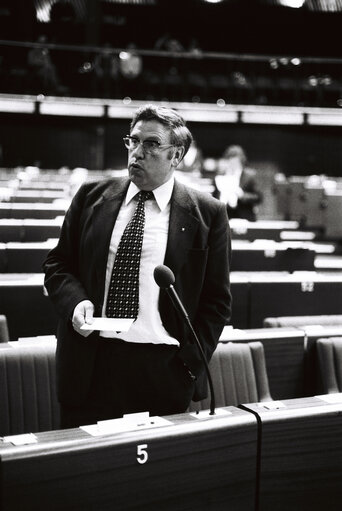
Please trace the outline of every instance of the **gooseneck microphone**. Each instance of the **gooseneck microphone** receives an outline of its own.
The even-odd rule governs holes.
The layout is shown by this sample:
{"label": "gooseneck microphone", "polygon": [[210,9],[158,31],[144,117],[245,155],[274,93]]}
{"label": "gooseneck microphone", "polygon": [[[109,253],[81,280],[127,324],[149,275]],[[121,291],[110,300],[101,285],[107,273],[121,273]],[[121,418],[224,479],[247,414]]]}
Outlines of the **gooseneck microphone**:
{"label": "gooseneck microphone", "polygon": [[175,281],[175,277],[171,269],[164,265],[159,265],[154,270],[154,279],[158,286],[166,291],[171,299],[174,306],[181,315],[187,324],[194,339],[197,345],[206,370],[210,391],[211,400],[210,403],[210,415],[215,415],[215,398],[212,380],[208,365],[202,346],[192,325],[188,315],[173,285]]}

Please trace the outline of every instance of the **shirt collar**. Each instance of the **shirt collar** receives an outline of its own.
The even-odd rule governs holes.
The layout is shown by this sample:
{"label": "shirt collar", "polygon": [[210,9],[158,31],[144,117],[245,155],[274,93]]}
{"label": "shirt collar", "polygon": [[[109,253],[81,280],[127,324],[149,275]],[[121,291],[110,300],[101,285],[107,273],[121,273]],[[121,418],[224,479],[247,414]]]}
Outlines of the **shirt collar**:
{"label": "shirt collar", "polygon": [[[166,207],[170,201],[174,185],[174,175],[168,181],[155,189],[153,191],[154,196],[160,210],[163,211]],[[130,182],[129,187],[127,191],[125,202],[126,205],[141,191],[134,183]]]}

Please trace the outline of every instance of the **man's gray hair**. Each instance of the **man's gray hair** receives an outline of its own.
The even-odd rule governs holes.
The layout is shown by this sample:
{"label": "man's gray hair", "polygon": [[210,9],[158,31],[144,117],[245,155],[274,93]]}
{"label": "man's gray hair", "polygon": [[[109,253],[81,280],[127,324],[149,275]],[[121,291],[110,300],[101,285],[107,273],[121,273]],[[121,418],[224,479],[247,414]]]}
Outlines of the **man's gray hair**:
{"label": "man's gray hair", "polygon": [[130,130],[132,130],[138,121],[157,121],[169,128],[171,135],[171,143],[178,147],[183,146],[184,148],[183,158],[187,152],[193,139],[192,135],[187,127],[184,119],[176,110],[167,107],[150,104],[146,104],[138,109],[135,113],[131,122]]}

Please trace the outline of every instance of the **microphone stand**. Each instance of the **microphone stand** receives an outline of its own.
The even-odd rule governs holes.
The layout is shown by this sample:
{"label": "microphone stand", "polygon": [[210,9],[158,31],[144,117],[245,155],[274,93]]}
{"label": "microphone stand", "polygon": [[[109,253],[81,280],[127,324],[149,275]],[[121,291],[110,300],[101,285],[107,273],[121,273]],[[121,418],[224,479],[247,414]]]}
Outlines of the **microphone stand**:
{"label": "microphone stand", "polygon": [[168,293],[171,299],[177,310],[179,310],[185,318],[187,324],[198,347],[202,360],[204,364],[210,390],[210,398],[211,396],[210,405],[210,415],[215,415],[215,397],[212,380],[209,368],[202,346],[194,329],[189,318],[187,313],[176,292],[172,284],[167,288],[165,289]]}

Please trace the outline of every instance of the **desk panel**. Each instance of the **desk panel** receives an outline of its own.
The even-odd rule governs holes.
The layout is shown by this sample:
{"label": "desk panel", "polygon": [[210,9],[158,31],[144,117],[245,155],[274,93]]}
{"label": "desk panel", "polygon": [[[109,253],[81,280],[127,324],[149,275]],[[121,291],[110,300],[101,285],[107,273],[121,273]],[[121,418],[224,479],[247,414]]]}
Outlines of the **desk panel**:
{"label": "desk panel", "polygon": [[[187,414],[166,417],[173,425],[157,428],[92,438],[82,430],[70,430],[41,433],[37,434],[38,444],[23,446],[0,445],[2,505],[3,511],[33,510],[95,510],[178,511],[187,510],[210,511],[219,510],[250,511],[254,509],[257,441],[257,426],[255,417],[250,413],[231,407],[226,407],[230,415],[209,417],[199,420]],[[141,452],[145,451],[148,457],[146,463],[139,463],[137,458],[146,459],[146,455],[138,455],[140,445]]]}
{"label": "desk panel", "polygon": [[324,510],[335,511],[341,511],[342,493],[342,401],[338,404],[329,404],[316,397],[281,401],[286,407],[278,409],[267,409],[259,404],[245,405],[244,409],[253,411],[259,417],[261,428],[259,498],[259,511],[320,511]]}
{"label": "desk panel", "polygon": [[0,242],[36,242],[45,241],[51,238],[59,238],[63,216],[56,219],[47,219],[43,220],[35,219],[0,219]]}
{"label": "desk panel", "polygon": [[282,243],[274,243],[273,246],[267,243],[262,247],[260,243],[253,247],[254,243],[248,244],[237,244],[233,242],[232,247],[232,271],[311,271],[315,269],[314,263],[316,254],[314,250],[306,248],[283,248]]}
{"label": "desk panel", "polygon": [[237,239],[253,241],[260,239],[269,239],[277,241],[281,241],[281,233],[284,231],[295,231],[299,229],[299,223],[295,221],[286,221],[260,220],[253,222],[248,221],[244,219],[230,219],[230,225],[233,239]]}
{"label": "desk panel", "polygon": [[313,272],[306,272],[275,278],[270,278],[266,273],[262,276],[256,277],[251,276],[250,281],[250,298],[251,302],[250,323],[250,328],[260,328],[263,324],[263,320],[267,317],[272,317],[302,315],[341,314],[342,292],[342,276],[327,276]]}
{"label": "desk panel", "polygon": [[232,305],[232,314],[230,324],[234,326],[234,328],[249,328],[250,324],[250,299],[249,284],[248,279],[244,277],[241,277],[233,272],[231,275],[231,283]]}
{"label": "desk panel", "polygon": [[13,192],[9,200],[13,203],[49,203],[51,204],[55,201],[60,199],[62,200],[66,198],[66,193],[62,190],[45,190],[47,189],[39,190],[24,190],[20,189]]}
{"label": "desk panel", "polygon": [[2,274],[0,280],[0,309],[2,314],[6,315],[8,323],[9,332],[11,340],[15,340],[19,337],[29,337],[34,336],[56,334],[57,320],[57,316],[55,311],[49,298],[44,295],[43,288],[44,274]]}
{"label": "desk panel", "polygon": [[3,272],[10,273],[40,273],[42,270],[42,265],[47,256],[48,252],[57,245],[57,240],[51,240],[44,242],[21,243],[11,242],[3,245],[0,250],[4,252],[4,257],[6,261],[6,264]]}
{"label": "desk panel", "polygon": [[44,219],[55,218],[59,216],[64,216],[68,206],[67,204],[59,205],[51,204],[47,204],[41,203],[41,204],[17,203],[8,204],[6,203],[0,203],[0,218],[28,219],[31,218]]}

